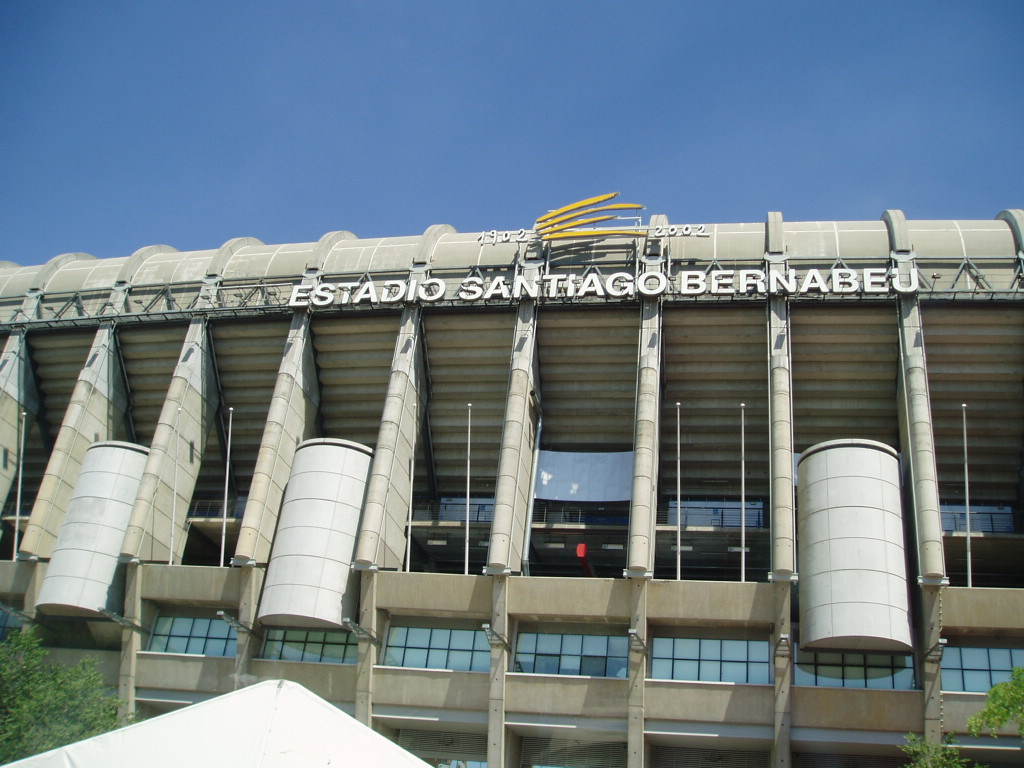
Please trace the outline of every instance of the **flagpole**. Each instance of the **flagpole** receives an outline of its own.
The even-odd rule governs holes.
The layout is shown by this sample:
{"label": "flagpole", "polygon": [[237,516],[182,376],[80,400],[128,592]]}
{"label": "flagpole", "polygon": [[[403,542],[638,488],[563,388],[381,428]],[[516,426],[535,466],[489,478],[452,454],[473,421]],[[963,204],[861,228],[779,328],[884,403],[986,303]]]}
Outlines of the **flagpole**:
{"label": "flagpole", "polygon": [[681,403],[677,401],[676,406],[677,423],[676,436],[676,509],[677,516],[676,527],[676,580],[681,580],[681,521],[682,517],[681,496],[681,422],[680,411]]}
{"label": "flagpole", "polygon": [[746,516],[745,467],[746,456],[745,445],[745,403],[741,403],[741,514],[741,540],[740,544],[741,564],[741,582],[746,582]]}
{"label": "flagpole", "polygon": [[228,407],[229,420],[228,424],[223,500],[222,526],[220,548],[220,567],[224,567],[225,561],[226,536],[228,513],[228,500],[231,456],[232,442],[233,416],[233,407]]}
{"label": "flagpole", "polygon": [[973,587],[971,541],[972,535],[971,522],[967,442],[967,427],[966,416],[967,404],[963,402],[962,408],[963,442],[963,461],[964,483],[965,511],[966,537],[966,560],[967,588]]}
{"label": "flagpole", "polygon": [[469,574],[470,519],[471,470],[471,425],[472,403],[467,403],[467,437],[466,460],[466,497],[465,522],[466,526],[465,533],[464,576]]}

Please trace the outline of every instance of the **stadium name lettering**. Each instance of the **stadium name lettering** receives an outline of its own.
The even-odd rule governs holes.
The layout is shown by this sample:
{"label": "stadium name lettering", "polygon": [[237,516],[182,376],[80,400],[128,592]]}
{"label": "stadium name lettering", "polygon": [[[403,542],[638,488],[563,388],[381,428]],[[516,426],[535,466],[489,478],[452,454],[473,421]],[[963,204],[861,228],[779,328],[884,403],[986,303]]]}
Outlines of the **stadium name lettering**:
{"label": "stadium name lettering", "polygon": [[463,279],[453,295],[449,294],[448,284],[440,278],[324,283],[294,286],[289,301],[289,307],[325,307],[335,305],[395,304],[405,302],[435,303],[446,299],[465,302],[494,300],[600,298],[613,299],[670,295],[688,296],[713,295],[826,295],[914,293],[919,289],[918,271],[912,270],[903,277],[896,268],[879,267],[859,269],[837,268],[829,270],[811,269],[801,273],[794,269],[788,271],[745,269],[738,270],[682,271],[672,277],[659,272],[649,272],[638,275],[621,271],[604,276],[595,272],[584,275],[549,274],[536,278],[495,276],[490,278],[470,276]]}

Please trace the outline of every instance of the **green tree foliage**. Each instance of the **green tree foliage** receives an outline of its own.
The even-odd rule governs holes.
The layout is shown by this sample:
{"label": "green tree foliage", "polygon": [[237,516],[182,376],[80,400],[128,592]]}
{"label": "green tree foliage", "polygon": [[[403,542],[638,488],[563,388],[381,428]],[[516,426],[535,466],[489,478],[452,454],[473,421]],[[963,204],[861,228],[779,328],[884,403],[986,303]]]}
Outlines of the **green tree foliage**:
{"label": "green tree foliage", "polygon": [[968,727],[972,735],[977,736],[984,732],[993,733],[1008,724],[1015,724],[1019,735],[1024,736],[1024,668],[1018,667],[1013,669],[1011,680],[996,685],[989,691],[986,705],[981,711],[969,718]]}
{"label": "green tree foliage", "polygon": [[983,768],[978,764],[961,756],[959,748],[951,737],[947,737],[945,741],[940,744],[928,742],[914,734],[906,734],[907,744],[899,748],[908,756],[907,768]]}
{"label": "green tree foliage", "polygon": [[118,701],[104,684],[92,658],[72,666],[46,662],[47,651],[40,647],[39,639],[30,633],[15,632],[0,644],[0,763],[5,763],[65,745],[118,727]]}

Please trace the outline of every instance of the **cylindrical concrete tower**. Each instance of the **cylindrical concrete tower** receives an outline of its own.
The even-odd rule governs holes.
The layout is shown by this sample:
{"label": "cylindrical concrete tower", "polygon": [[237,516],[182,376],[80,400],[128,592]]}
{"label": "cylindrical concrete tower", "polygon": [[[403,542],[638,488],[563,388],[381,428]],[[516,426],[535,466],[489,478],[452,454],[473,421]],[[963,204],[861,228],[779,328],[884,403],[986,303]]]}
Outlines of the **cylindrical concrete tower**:
{"label": "cylindrical concrete tower", "polygon": [[803,452],[799,465],[799,557],[800,647],[810,650],[837,649],[912,652],[898,458],[894,449],[872,440],[848,440],[822,442]]}
{"label": "cylindrical concrete tower", "polygon": [[260,622],[274,626],[316,626],[339,628],[344,617],[357,618],[358,592],[357,574],[351,570],[357,532],[373,450],[361,444],[337,439],[316,439],[303,442],[296,451],[270,558],[259,615]]}
{"label": "cylindrical concrete tower", "polygon": [[100,442],[92,445],[87,451],[41,588],[37,605],[46,613],[64,615],[100,616],[99,608],[119,613],[123,612],[124,588],[118,557],[149,453],[147,448],[126,442]]}

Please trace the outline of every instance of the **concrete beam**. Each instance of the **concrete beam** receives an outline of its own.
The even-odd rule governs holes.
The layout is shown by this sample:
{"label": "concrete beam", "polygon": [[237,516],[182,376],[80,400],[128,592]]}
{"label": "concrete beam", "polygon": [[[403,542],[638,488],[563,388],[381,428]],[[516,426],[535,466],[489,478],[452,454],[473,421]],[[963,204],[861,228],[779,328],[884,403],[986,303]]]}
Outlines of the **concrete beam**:
{"label": "concrete beam", "polygon": [[297,445],[314,436],[320,400],[319,384],[313,359],[309,313],[298,312],[294,315],[287,338],[259,449],[240,530],[238,543],[232,563],[236,565],[266,564],[270,556],[272,540]]}
{"label": "concrete beam", "polygon": [[44,473],[22,544],[22,552],[45,559],[51,556],[88,448],[94,442],[131,439],[127,424],[129,404],[125,374],[117,347],[116,331],[113,325],[105,325],[97,331],[85,365],[80,373]]}
{"label": "concrete beam", "polygon": [[376,567],[401,568],[404,564],[406,545],[406,523],[413,492],[412,464],[420,422],[427,408],[421,394],[424,377],[421,338],[422,333],[421,310],[419,306],[409,306],[403,312],[394,352],[389,383],[368,482],[354,565],[358,570]]}
{"label": "concrete beam", "polygon": [[190,323],[156,428],[139,491],[126,532],[121,554],[122,559],[180,563],[185,544],[188,510],[215,415],[219,407],[205,319],[197,318]]}

